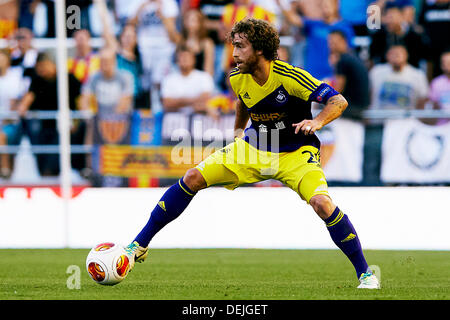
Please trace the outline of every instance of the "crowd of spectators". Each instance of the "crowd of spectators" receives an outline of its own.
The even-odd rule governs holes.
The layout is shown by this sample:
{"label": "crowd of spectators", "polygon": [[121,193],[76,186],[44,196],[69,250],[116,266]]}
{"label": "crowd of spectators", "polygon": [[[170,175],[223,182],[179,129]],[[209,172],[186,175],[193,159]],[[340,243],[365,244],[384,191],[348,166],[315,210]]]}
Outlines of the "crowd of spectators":
{"label": "crowd of spectators", "polygon": [[[217,96],[228,96],[230,91],[226,76],[233,66],[232,51],[227,35],[234,23],[246,17],[265,19],[275,25],[282,37],[279,58],[304,68],[316,77],[331,84],[349,100],[350,105],[344,116],[361,122],[363,111],[371,109],[450,109],[450,0],[164,0],[94,0],[72,1],[66,0],[66,7],[76,5],[80,13],[78,29],[68,29],[68,36],[74,39],[74,48],[70,50],[68,65],[71,110],[90,110],[96,114],[95,120],[111,132],[111,127],[123,132],[123,118],[129,117],[133,110],[149,110],[154,116],[170,112],[201,113],[217,118],[232,107],[214,108],[207,102]],[[33,145],[58,144],[55,120],[25,120],[28,110],[57,110],[55,54],[48,50],[37,50],[33,45],[33,38],[55,38],[54,0],[1,0],[0,5],[0,40],[5,39],[0,54],[0,110],[2,114],[18,113],[18,118],[4,116],[0,128],[0,145],[18,145],[21,134],[28,134]],[[89,120],[78,120],[72,122],[71,137],[74,144],[92,143],[97,131]],[[37,157],[40,175],[58,175],[58,155],[43,154]],[[12,155],[2,154],[0,158],[0,174],[4,179],[10,176],[12,168]],[[72,165],[80,171],[91,166],[88,158],[82,155],[73,155]],[[106,143],[121,141],[121,135],[108,134]],[[91,39],[102,38],[104,46],[93,48]],[[435,125],[445,124],[449,120],[438,119],[429,123]],[[379,21],[379,25],[368,27],[368,18]],[[364,48],[360,39],[367,39],[368,46]]]}

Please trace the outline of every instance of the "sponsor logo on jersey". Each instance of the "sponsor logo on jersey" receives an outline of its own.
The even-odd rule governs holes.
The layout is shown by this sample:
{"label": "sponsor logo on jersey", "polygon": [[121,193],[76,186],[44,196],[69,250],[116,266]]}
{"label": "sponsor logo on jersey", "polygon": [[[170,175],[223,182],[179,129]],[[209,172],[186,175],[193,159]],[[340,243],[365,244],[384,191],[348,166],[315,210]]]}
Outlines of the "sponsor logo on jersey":
{"label": "sponsor logo on jersey", "polygon": [[280,122],[275,123],[275,127],[279,130],[287,128],[286,127],[283,121],[278,121]]}
{"label": "sponsor logo on jersey", "polygon": [[266,133],[268,132],[268,130],[267,126],[266,126],[263,124],[262,123],[259,127],[259,132]]}
{"label": "sponsor logo on jersey", "polygon": [[286,113],[280,113],[276,112],[278,113],[263,113],[259,114],[255,113],[251,113],[250,116],[253,121],[264,121],[262,122],[269,121],[275,121],[280,120],[286,117],[287,116]]}

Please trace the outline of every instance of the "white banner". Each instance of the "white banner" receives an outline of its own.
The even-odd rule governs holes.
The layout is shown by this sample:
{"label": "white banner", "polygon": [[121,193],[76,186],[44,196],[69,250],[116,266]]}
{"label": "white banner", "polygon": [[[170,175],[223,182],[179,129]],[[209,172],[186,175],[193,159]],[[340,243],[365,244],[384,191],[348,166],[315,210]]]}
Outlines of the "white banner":
{"label": "white banner", "polygon": [[362,171],[363,161],[364,133],[364,127],[360,122],[344,119],[337,119],[326,126],[321,130],[317,134],[321,142],[321,154],[323,169],[328,181],[352,182],[357,183],[362,181],[363,175]]}
{"label": "white banner", "polygon": [[[199,192],[183,214],[160,231],[151,242],[150,248],[240,248],[289,249],[336,249],[323,222],[312,209],[294,192],[288,188],[240,188],[230,191],[220,187],[213,187]],[[132,241],[149,219],[150,213],[167,188],[88,188],[69,201],[67,218],[63,200],[48,188],[35,188],[29,191],[19,188],[7,188],[0,199],[0,248],[90,248],[99,243],[112,241],[125,245]],[[450,234],[447,227],[450,223],[448,188],[444,187],[330,187],[330,193],[334,202],[349,216],[357,231],[364,249],[450,250]],[[408,223],[405,229],[405,217],[404,212],[408,213]],[[428,215],[423,219],[424,211]]]}
{"label": "white banner", "polygon": [[444,125],[434,126],[425,124],[416,119],[404,119],[402,120],[391,120],[386,122],[384,128],[382,144],[382,155],[381,180],[386,183],[433,183],[450,182],[450,123]]}

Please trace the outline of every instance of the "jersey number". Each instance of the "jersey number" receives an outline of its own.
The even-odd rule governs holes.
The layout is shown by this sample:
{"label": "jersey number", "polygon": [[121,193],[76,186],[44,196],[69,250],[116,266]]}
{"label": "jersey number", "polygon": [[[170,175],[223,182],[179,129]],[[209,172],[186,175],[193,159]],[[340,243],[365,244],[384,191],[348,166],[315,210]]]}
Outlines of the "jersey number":
{"label": "jersey number", "polygon": [[320,152],[319,152],[315,154],[313,152],[305,150],[305,151],[302,152],[302,154],[309,154],[310,156],[310,157],[307,161],[307,163],[311,163],[320,166]]}

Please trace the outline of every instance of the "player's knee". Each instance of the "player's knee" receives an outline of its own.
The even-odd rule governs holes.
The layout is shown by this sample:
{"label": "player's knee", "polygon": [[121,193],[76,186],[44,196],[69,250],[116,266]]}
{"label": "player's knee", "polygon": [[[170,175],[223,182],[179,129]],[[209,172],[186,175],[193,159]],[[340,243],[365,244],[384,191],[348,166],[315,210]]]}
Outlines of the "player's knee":
{"label": "player's knee", "polygon": [[316,195],[311,198],[309,204],[313,207],[314,211],[318,214],[320,218],[325,219],[329,217],[332,213],[334,210],[335,206],[329,196],[324,195],[320,194]]}
{"label": "player's knee", "polygon": [[190,168],[185,174],[183,178],[184,183],[193,191],[196,192],[202,189],[206,188],[207,185],[205,180],[199,171],[195,168]]}

